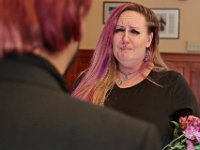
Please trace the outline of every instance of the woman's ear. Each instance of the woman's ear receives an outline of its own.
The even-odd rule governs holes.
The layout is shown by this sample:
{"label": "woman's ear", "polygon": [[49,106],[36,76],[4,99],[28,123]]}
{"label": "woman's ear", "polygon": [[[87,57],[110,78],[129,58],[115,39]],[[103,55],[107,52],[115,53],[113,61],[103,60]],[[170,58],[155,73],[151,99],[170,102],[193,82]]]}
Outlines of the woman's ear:
{"label": "woman's ear", "polygon": [[153,33],[151,32],[148,36],[147,43],[146,47],[150,47],[153,37]]}

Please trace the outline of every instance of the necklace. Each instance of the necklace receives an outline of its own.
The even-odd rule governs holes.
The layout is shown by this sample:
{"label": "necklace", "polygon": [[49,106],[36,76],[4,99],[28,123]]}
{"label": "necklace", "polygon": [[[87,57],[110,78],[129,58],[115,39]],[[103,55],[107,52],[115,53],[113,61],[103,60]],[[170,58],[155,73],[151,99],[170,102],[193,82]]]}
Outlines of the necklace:
{"label": "necklace", "polygon": [[131,79],[135,77],[136,76],[134,76],[130,78],[129,79],[129,75],[131,75],[139,71],[137,69],[136,71],[129,73],[125,73],[120,70],[118,71],[123,75],[125,76],[121,79],[117,79],[119,80],[116,82],[118,85],[122,85],[123,82]]}

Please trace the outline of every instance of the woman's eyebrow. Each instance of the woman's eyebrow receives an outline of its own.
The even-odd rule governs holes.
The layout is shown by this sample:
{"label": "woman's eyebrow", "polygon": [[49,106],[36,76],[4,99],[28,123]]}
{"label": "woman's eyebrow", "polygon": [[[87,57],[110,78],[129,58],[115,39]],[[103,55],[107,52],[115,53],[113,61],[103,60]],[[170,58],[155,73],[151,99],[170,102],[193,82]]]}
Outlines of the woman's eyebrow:
{"label": "woman's eyebrow", "polygon": [[[141,29],[141,27],[129,26],[130,29],[134,29],[139,30]],[[126,28],[126,26],[122,25],[116,25],[116,27]]]}

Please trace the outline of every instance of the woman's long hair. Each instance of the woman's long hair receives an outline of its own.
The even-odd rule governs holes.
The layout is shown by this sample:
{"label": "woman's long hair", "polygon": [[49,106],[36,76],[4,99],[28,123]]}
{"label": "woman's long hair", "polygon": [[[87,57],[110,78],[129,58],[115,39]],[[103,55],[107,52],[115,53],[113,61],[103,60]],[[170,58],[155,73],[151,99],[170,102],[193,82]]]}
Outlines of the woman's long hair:
{"label": "woman's long hair", "polygon": [[80,99],[92,102],[94,104],[99,105],[103,105],[109,92],[115,84],[115,80],[117,75],[118,66],[117,68],[117,62],[114,56],[113,51],[113,40],[114,32],[116,25],[118,19],[123,12],[128,10],[135,11],[141,14],[145,17],[147,24],[148,32],[153,34],[153,38],[149,49],[151,53],[151,58],[148,62],[144,62],[146,67],[150,67],[147,65],[153,62],[154,66],[153,70],[157,71],[166,70],[168,69],[161,57],[158,51],[159,36],[158,35],[159,27],[159,23],[156,16],[153,11],[139,4],[133,3],[127,3],[120,6],[114,10],[110,17],[107,21],[101,34],[92,58],[90,67],[85,71],[84,76],[81,81],[73,92],[72,95]]}

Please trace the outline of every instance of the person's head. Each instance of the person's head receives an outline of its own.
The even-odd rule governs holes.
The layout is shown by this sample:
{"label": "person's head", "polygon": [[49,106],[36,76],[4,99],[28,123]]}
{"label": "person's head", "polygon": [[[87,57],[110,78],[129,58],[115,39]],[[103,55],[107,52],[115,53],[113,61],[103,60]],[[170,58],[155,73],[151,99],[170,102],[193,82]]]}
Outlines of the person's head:
{"label": "person's head", "polygon": [[[92,63],[82,82],[77,88],[74,93],[78,97],[92,100],[95,104],[102,104],[101,99],[105,100],[106,95],[111,88],[114,84],[117,71],[120,64],[127,65],[131,66],[135,61],[141,61],[136,64],[140,64],[142,69],[144,67],[149,67],[149,64],[154,64],[154,69],[159,70],[156,68],[163,69],[168,69],[162,60],[158,51],[159,37],[158,33],[159,31],[159,22],[154,12],[150,9],[142,5],[135,3],[126,3],[116,8],[112,13],[108,19],[101,34],[94,53]],[[84,92],[86,93],[90,90],[94,91],[92,94],[88,95],[81,93],[82,87],[84,87]],[[126,54],[120,55],[119,49],[123,50],[127,50],[126,59],[124,59]],[[133,49],[132,53],[129,49]],[[144,58],[147,56],[149,58]],[[87,82],[90,84],[88,86]]]}
{"label": "person's head", "polygon": [[[95,52],[93,59],[93,67],[100,70],[95,70],[94,72],[98,73],[97,76],[103,76],[105,72],[106,72],[108,68],[113,68],[117,69],[118,67],[117,65],[120,60],[117,58],[116,60],[116,50],[124,46],[124,40],[127,36],[130,43],[137,48],[133,51],[137,52],[132,54],[132,57],[128,54],[134,62],[140,55],[140,62],[146,64],[151,62],[155,65],[154,69],[167,69],[167,67],[161,58],[158,50],[159,38],[159,22],[156,15],[151,9],[144,6],[140,4],[134,3],[127,3],[116,8],[108,19],[100,36]],[[137,28],[133,28],[133,34],[129,33],[125,38],[118,32],[119,27],[122,27],[123,30],[127,29],[132,28],[132,26]],[[146,53],[148,56],[150,51],[150,56],[146,60]],[[129,19],[124,20],[124,17]],[[137,32],[140,32],[139,35]],[[137,33],[137,37],[136,34]]]}
{"label": "person's head", "polygon": [[64,50],[68,47],[71,42],[80,42],[82,35],[82,19],[87,13],[89,9],[91,4],[91,0],[0,0],[0,55],[1,57],[8,53],[12,51],[16,51],[20,53],[32,52],[36,49],[39,49],[45,52],[52,53],[56,53]]}
{"label": "person's head", "polygon": [[[144,58],[140,58],[141,62],[145,57],[146,50],[150,50],[150,56],[151,56],[149,60],[154,62],[153,63],[156,65],[162,66],[162,62],[157,61],[161,58],[157,58],[159,54],[158,50],[159,38],[158,32],[159,30],[159,22],[154,12],[150,9],[142,5],[135,3],[127,3],[115,9],[110,17],[107,21],[98,43],[97,50],[101,51],[105,49],[107,53],[103,53],[106,55],[110,55],[106,57],[113,57],[112,54],[117,58],[117,60],[123,63],[123,61],[120,61],[116,54],[116,50],[122,48],[127,44],[123,44],[128,41],[135,49],[132,58],[129,52],[128,54],[130,58],[131,59],[136,60],[139,56]],[[99,46],[101,45],[105,45],[103,47]],[[127,28],[128,32],[125,32]],[[122,30],[124,30],[124,33],[122,33]],[[128,34],[123,34],[126,33]],[[114,50],[114,55],[113,53]]]}

